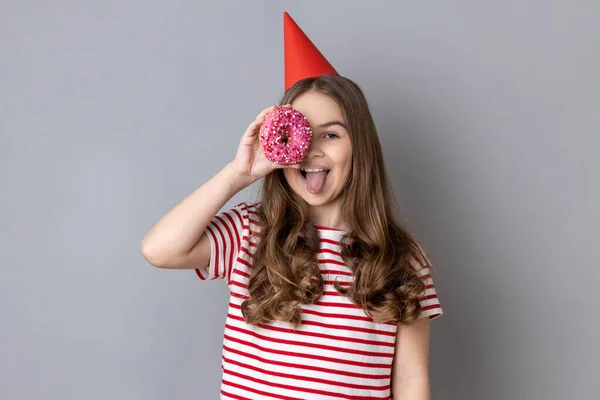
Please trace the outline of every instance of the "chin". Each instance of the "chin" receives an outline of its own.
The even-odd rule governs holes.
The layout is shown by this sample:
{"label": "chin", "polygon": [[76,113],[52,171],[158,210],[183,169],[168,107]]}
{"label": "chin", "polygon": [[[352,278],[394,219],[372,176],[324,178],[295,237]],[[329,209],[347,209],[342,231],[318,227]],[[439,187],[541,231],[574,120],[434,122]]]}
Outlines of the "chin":
{"label": "chin", "polygon": [[311,206],[321,206],[327,204],[331,202],[331,200],[328,196],[327,198],[320,196],[310,195],[310,193],[300,193],[296,193],[301,196],[305,202]]}
{"label": "chin", "polygon": [[314,194],[309,192],[306,187],[303,181],[301,184],[291,185],[292,190],[299,196],[308,204],[311,206],[320,206],[328,204],[340,199],[340,193],[332,192],[330,188],[324,190],[319,193]]}

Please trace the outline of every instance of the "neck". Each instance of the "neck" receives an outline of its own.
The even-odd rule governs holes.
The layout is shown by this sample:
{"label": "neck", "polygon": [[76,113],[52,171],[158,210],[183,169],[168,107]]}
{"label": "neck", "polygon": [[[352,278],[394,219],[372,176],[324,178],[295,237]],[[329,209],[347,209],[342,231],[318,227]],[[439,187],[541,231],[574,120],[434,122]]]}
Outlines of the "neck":
{"label": "neck", "polygon": [[314,225],[328,227],[330,228],[343,230],[347,229],[342,217],[341,206],[341,202],[340,200],[317,206],[313,206],[309,205],[309,219]]}

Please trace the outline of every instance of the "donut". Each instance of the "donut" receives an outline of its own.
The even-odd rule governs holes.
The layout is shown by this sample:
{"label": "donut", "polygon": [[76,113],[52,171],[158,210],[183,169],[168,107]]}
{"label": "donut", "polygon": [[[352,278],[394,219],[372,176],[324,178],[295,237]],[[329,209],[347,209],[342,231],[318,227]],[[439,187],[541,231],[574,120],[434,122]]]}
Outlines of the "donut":
{"label": "donut", "polygon": [[289,165],[298,163],[304,158],[310,147],[312,135],[312,130],[307,119],[303,114],[291,107],[287,106],[279,106],[272,112],[267,115],[260,128],[260,142],[263,152],[268,160],[279,165]]}

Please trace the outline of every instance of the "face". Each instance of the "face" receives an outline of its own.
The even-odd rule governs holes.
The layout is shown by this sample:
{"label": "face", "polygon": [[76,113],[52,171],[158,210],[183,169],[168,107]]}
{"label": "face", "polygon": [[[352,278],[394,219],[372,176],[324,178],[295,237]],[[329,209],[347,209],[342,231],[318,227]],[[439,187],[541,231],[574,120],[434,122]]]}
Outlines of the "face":
{"label": "face", "polygon": [[352,149],[346,121],[339,106],[333,99],[326,95],[315,91],[309,91],[296,98],[290,105],[306,116],[313,132],[309,151],[299,165],[300,169],[284,168],[283,171],[286,179],[291,188],[309,204],[313,206],[319,206],[341,201],[340,195],[343,191],[350,176],[352,160]]}

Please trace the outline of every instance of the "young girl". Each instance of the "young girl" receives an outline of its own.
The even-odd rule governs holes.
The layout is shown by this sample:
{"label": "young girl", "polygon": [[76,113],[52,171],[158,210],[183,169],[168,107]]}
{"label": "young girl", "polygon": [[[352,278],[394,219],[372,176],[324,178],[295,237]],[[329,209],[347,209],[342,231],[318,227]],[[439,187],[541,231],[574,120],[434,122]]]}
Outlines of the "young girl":
{"label": "young girl", "polygon": [[[313,130],[312,144],[306,157],[297,165],[283,166],[272,163],[265,158],[258,139],[260,125],[275,106],[264,109],[248,127],[242,138],[234,160],[165,215],[143,240],[143,256],[156,267],[194,269],[201,280],[224,279],[228,284],[230,298],[223,343],[221,398],[226,399],[400,399],[421,400],[430,399],[428,371],[429,320],[442,314],[430,273],[431,266],[424,251],[399,222],[375,126],[362,90],[346,77],[326,74],[315,78],[303,78],[287,90],[281,102],[291,106],[306,116]],[[254,203],[242,203],[226,211],[219,212],[235,193],[263,177],[261,201]]]}

